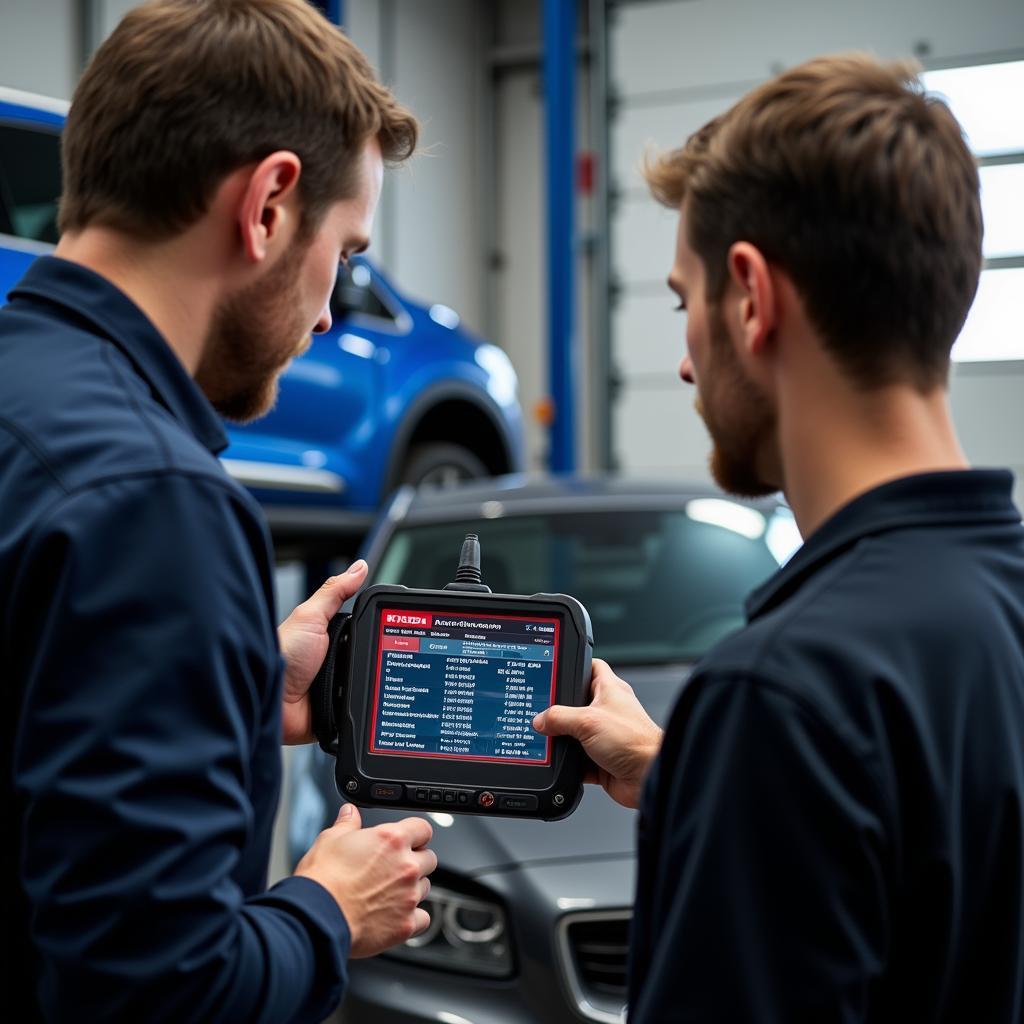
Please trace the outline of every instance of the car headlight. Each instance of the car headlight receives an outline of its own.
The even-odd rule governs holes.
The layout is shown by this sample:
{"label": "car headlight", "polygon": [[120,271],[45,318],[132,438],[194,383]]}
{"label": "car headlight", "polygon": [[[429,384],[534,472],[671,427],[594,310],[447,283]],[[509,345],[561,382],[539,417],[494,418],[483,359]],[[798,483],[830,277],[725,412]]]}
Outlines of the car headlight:
{"label": "car headlight", "polygon": [[513,963],[505,912],[499,904],[479,897],[464,895],[445,888],[434,887],[422,905],[432,917],[428,930],[402,944],[387,951],[387,956],[426,966],[492,977],[508,976],[512,973]]}

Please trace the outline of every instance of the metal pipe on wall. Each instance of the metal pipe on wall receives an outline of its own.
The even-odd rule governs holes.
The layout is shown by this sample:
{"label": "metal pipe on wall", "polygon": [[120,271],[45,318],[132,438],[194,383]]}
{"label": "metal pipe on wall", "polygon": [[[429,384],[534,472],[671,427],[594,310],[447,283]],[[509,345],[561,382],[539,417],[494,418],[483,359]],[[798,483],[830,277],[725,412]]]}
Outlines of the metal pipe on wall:
{"label": "metal pipe on wall", "polygon": [[544,74],[546,138],[547,284],[549,363],[549,392],[552,403],[552,421],[550,427],[549,468],[556,472],[573,471],[576,465],[575,417],[576,413],[575,296],[575,144],[576,0],[544,0]]}
{"label": "metal pipe on wall", "polygon": [[591,424],[595,439],[595,462],[598,468],[607,471],[616,469],[613,442],[613,429],[616,397],[615,378],[611,347],[612,298],[610,254],[610,229],[612,176],[610,130],[611,110],[608,32],[609,0],[589,0],[591,118],[592,122],[592,147],[595,155],[593,190],[594,206],[591,319],[592,369],[590,380],[594,396]]}

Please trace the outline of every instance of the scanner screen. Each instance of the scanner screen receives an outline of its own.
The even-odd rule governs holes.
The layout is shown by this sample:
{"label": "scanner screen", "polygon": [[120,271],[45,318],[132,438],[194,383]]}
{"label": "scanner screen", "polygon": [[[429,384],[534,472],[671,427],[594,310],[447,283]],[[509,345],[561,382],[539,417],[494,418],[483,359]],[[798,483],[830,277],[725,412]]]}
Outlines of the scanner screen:
{"label": "scanner screen", "polygon": [[383,608],[380,613],[369,747],[370,753],[528,764],[550,764],[550,740],[533,730],[532,717],[555,702],[560,622],[554,618]]}

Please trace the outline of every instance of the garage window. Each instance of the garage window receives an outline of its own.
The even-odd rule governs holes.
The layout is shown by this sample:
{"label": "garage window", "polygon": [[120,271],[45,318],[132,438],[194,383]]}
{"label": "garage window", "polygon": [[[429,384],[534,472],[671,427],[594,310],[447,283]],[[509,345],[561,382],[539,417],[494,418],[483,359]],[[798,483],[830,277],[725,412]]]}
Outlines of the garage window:
{"label": "garage window", "polygon": [[975,301],[963,330],[954,347],[953,359],[962,361],[1024,360],[1024,333],[1016,312],[1024,285],[1024,151],[1024,106],[1009,99],[1024,95],[1024,60],[927,71],[921,76],[926,89],[943,97],[962,125],[973,153],[978,158],[985,229],[983,248],[985,263]]}

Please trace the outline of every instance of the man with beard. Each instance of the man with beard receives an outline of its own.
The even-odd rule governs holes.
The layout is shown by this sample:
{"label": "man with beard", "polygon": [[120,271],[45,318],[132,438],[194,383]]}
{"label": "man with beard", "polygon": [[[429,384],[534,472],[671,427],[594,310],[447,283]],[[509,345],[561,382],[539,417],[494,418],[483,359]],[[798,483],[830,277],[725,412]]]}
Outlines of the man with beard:
{"label": "man with beard", "polygon": [[748,623],[697,664],[663,734],[605,663],[597,662],[590,708],[551,708],[534,722],[540,732],[577,736],[595,762],[594,776],[620,804],[640,808],[638,877],[629,980],[630,1024],[667,1021],[845,1022],[890,1021],[1018,1023],[1024,1013],[1024,538],[1008,471],[969,469],[951,423],[946,392],[950,351],[976,291],[982,230],[976,169],[954,118],[940,101],[923,95],[911,68],[850,56],[809,61],[755,90],[647,170],[655,197],[680,213],[675,263],[668,281],[688,315],[681,377],[692,384],[713,443],[712,471],[722,487],[744,496],[784,491],[806,541],[800,552],[747,600]]}
{"label": "man with beard", "polygon": [[22,1008],[20,1019],[284,1021],[323,1019],[344,989],[347,957],[372,955],[428,926],[421,902],[436,863],[427,822],[413,818],[365,831],[351,806],[320,836],[289,878],[265,892],[272,824],[281,782],[280,744],[312,741],[308,688],[327,651],[326,623],[366,577],[364,562],[329,580],[275,631],[270,540],[258,507],[215,458],[227,441],[216,411],[244,421],[270,408],[283,367],[331,322],[328,303],[339,263],[367,246],[385,163],[403,161],[416,147],[416,121],[374,77],[362,54],[303,0],[157,0],[129,13],[98,51],[76,91],[63,137],[64,187],[57,252],[34,263],[0,312],[0,634],[6,683],[5,754],[8,1001]]}

